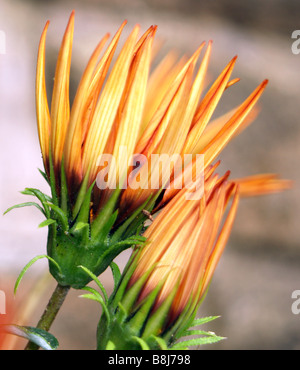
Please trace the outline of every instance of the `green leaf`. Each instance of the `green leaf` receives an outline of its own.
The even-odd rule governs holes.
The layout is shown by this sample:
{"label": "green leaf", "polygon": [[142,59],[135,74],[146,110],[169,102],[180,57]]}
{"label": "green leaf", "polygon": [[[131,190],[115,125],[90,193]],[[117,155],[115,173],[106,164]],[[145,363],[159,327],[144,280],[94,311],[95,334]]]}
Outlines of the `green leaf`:
{"label": "green leaf", "polygon": [[11,211],[12,209],[25,207],[28,206],[34,206],[42,212],[44,216],[46,216],[45,212],[40,205],[35,202],[24,202],[26,203],[21,203],[13,206],[9,208],[5,211],[3,215],[4,215]]}
{"label": "green leaf", "polygon": [[53,263],[57,267],[59,271],[61,271],[60,267],[57,263],[57,262],[47,255],[40,255],[35,257],[27,263],[25,267],[23,268],[16,281],[14,289],[14,294],[16,294],[18,287],[24,275],[29,268],[38,260],[44,258],[46,258]]}
{"label": "green leaf", "polygon": [[56,338],[50,333],[40,329],[28,326],[10,325],[3,325],[2,327],[6,333],[12,334],[17,336],[22,337],[34,343],[40,347],[46,350],[55,350],[58,348],[59,344]]}

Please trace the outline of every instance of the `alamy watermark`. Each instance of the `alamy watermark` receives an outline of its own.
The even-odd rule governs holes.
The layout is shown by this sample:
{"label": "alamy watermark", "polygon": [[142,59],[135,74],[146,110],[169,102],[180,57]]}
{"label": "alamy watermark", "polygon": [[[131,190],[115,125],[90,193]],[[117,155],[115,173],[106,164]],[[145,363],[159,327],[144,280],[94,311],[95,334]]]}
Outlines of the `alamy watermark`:
{"label": "alamy watermark", "polygon": [[0,30],[0,55],[2,54],[6,54],[6,35],[4,31],[2,30]]}
{"label": "alamy watermark", "polygon": [[152,154],[148,157],[142,154],[134,154],[129,157],[126,146],[120,146],[117,157],[111,154],[103,154],[98,157],[97,165],[100,169],[96,178],[96,184],[99,189],[125,189],[130,188],[134,190],[141,189],[187,189],[186,199],[191,200],[198,200],[202,198],[204,190],[204,155],[200,154],[193,155],[189,154],[179,155],[181,154]]}
{"label": "alamy watermark", "polygon": [[292,43],[291,49],[293,54],[296,55],[300,54],[300,30],[294,30],[292,33],[291,38],[296,40]]}
{"label": "alamy watermark", "polygon": [[291,298],[294,299],[294,300],[291,306],[292,313],[296,315],[300,314],[300,290],[294,290],[292,293]]}

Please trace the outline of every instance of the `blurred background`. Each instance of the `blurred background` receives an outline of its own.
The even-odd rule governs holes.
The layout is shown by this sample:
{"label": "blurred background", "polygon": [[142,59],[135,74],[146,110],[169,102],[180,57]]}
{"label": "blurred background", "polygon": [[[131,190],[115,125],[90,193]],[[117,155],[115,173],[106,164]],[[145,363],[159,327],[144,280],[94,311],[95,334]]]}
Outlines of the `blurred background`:
{"label": "blurred background", "polygon": [[[244,100],[264,78],[268,78],[270,82],[260,102],[261,111],[255,122],[226,148],[221,156],[223,173],[230,168],[233,178],[266,172],[279,173],[281,177],[294,180],[294,188],[283,193],[256,198],[242,200],[230,240],[212,281],[211,287],[199,312],[199,316],[220,315],[219,319],[209,324],[206,328],[228,338],[218,344],[200,347],[204,349],[300,349],[300,316],[292,312],[292,292],[300,289],[300,271],[299,218],[300,202],[299,185],[300,123],[299,119],[300,91],[300,55],[292,54],[292,32],[300,28],[300,2],[296,0],[239,1],[235,0],[135,0],[33,1],[0,0],[0,29],[5,36],[5,54],[0,54],[0,169],[0,210],[2,214],[10,205],[31,200],[19,192],[27,186],[49,191],[38,171],[42,166],[36,126],[34,92],[36,55],[40,36],[46,21],[50,20],[47,41],[47,72],[50,88],[61,39],[71,11],[76,10],[72,63],[71,95],[73,94],[86,62],[97,43],[106,32],[114,33],[125,18],[129,21],[123,36],[138,22],[144,31],[152,24],[158,24],[157,37],[164,41],[162,53],[175,48],[181,54],[190,55],[203,40],[214,40],[209,74],[215,79],[232,57],[239,55],[233,77],[240,77],[241,81],[226,92],[217,113],[231,109]],[[13,285],[21,269],[32,258],[45,252],[47,230],[36,228],[42,220],[41,215],[33,206],[13,211],[0,218],[0,290],[4,290],[9,301],[13,299]],[[99,304],[77,298],[83,292],[71,291],[51,331],[60,340],[60,349],[95,349],[95,332],[100,313]],[[22,281],[15,299],[16,304],[21,304],[47,269],[47,263],[40,259],[29,270]],[[46,277],[48,283],[40,305],[23,324],[32,325],[36,324],[55,285],[51,278]],[[111,289],[112,280],[108,270],[101,278],[105,286]],[[125,263],[129,254],[125,252],[117,259],[122,267]],[[23,348],[25,341],[18,345]]]}

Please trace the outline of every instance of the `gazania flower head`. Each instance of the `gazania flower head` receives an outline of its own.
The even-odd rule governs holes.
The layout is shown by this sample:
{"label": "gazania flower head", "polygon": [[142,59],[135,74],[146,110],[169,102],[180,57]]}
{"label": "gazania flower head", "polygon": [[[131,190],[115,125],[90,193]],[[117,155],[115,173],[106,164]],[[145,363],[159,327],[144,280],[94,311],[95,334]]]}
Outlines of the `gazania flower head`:
{"label": "gazania flower head", "polygon": [[[147,243],[140,249],[135,249],[132,259],[126,268],[121,281],[111,301],[111,318],[115,331],[106,327],[108,334],[103,330],[99,336],[99,343],[104,349],[108,342],[117,343],[117,349],[125,349],[128,343],[115,340],[119,336],[116,324],[121,316],[126,312],[125,326],[134,338],[131,342],[135,341],[137,337],[151,347],[151,343],[157,346],[157,341],[151,342],[151,338],[156,337],[163,339],[166,346],[170,348],[178,338],[177,334],[182,331],[186,324],[190,323],[198,308],[202,298],[208,287],[215,269],[229,237],[237,209],[239,198],[238,187],[228,180],[229,173],[220,177],[211,170],[205,173],[205,185],[203,197],[199,200],[186,200],[187,189],[180,190],[162,211],[144,233]],[[231,205],[225,218],[225,212],[230,201]],[[99,327],[105,327],[102,322]]]}
{"label": "gazania flower head", "polygon": [[[197,183],[190,187],[179,190],[170,199],[160,200],[164,206],[159,214],[143,234],[146,240],[145,244],[135,248],[119,282],[116,286],[100,322],[98,334],[98,349],[186,349],[191,346],[206,343],[213,343],[222,339],[213,333],[188,329],[210,320],[209,318],[193,320],[207,291],[218,263],[229,238],[236,214],[240,196],[272,193],[289,185],[270,175],[271,181],[265,176],[256,176],[235,180],[230,179],[230,170],[222,176],[215,173],[218,163],[208,166],[204,172],[204,181],[198,180],[202,186]],[[182,340],[182,336],[198,335],[198,338]],[[198,192],[200,197],[194,197]]]}
{"label": "gazania flower head", "polygon": [[[94,50],[83,73],[72,106],[69,100],[69,83],[74,26],[74,12],[72,12],[60,48],[55,72],[51,104],[48,104],[45,73],[46,53],[46,39],[49,21],[43,30],[38,51],[36,79],[36,109],[39,139],[45,170],[43,174],[51,189],[51,197],[36,189],[28,188],[23,193],[37,197],[42,206],[35,204],[43,213],[46,219],[40,224],[49,228],[47,251],[51,273],[60,284],[81,288],[91,279],[77,266],[84,266],[97,275],[104,271],[114,258],[126,248],[140,242],[140,232],[149,212],[163,208],[177,194],[182,176],[175,171],[186,156],[191,156],[184,171],[189,176],[197,174],[197,155],[204,156],[203,170],[207,171],[219,154],[229,141],[249,124],[255,115],[253,108],[267,85],[267,80],[263,81],[244,102],[235,109],[214,122],[209,122],[224,91],[236,82],[231,76],[237,57],[232,59],[204,94],[212,43],[202,43],[190,58],[177,60],[171,52],[155,68],[151,67],[155,56],[154,39],[158,27],[152,26],[140,36],[140,25],[135,25],[118,54],[114,55],[126,21],[108,43],[109,35],[105,35]],[[174,157],[178,158],[171,163],[166,161],[161,164],[161,156]],[[267,176],[259,180],[268,183],[274,180]],[[250,188],[247,181],[242,183],[247,192]],[[283,188],[279,181],[278,191]],[[199,55],[204,51],[202,60]]]}

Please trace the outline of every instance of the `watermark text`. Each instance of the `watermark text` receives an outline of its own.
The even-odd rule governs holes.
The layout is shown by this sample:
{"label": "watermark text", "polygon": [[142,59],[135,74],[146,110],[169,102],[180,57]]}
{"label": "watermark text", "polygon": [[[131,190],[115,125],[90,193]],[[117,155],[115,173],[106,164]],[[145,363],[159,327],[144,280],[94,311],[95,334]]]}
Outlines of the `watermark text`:
{"label": "watermark text", "polygon": [[296,55],[300,54],[300,30],[294,30],[292,33],[291,38],[296,40],[292,43],[291,49],[293,54]]}

